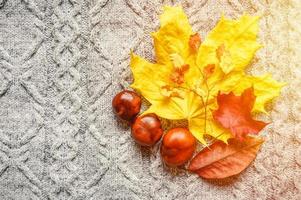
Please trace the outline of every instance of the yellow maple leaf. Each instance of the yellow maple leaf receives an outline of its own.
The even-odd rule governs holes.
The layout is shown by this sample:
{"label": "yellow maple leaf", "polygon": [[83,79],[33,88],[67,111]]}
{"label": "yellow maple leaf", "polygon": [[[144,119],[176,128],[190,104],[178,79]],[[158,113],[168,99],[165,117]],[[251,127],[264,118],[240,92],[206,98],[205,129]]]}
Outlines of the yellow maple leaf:
{"label": "yellow maple leaf", "polygon": [[269,76],[257,77],[247,76],[244,71],[245,67],[249,64],[255,53],[262,46],[257,42],[258,22],[258,17],[253,17],[246,15],[237,20],[230,20],[222,17],[218,24],[208,35],[203,44],[198,34],[193,32],[188,20],[181,7],[172,7],[166,6],[160,18],[160,29],[156,32],[152,34],[154,40],[154,44],[156,57],[156,63],[151,63],[140,57],[132,53],[130,66],[134,77],[134,81],[131,87],[140,92],[151,104],[150,108],[144,113],[155,113],[161,117],[172,120],[187,119],[190,131],[201,143],[206,144],[205,135],[209,135],[225,142],[232,137],[230,131],[224,128],[214,121],[211,111],[217,108],[216,97],[219,91],[224,92],[228,92],[233,91],[238,94],[242,93],[244,89],[253,86],[254,92],[257,97],[253,111],[260,112],[265,112],[264,105],[273,98],[279,95],[279,91],[283,84],[278,83]]}

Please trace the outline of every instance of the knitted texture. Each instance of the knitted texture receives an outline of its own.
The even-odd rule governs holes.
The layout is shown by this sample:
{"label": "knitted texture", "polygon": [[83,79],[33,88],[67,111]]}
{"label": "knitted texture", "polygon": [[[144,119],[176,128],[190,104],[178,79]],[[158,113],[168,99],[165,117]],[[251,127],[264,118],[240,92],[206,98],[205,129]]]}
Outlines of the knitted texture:
{"label": "knitted texture", "polygon": [[[271,114],[263,119],[273,122],[261,132],[268,137],[255,161],[240,175],[221,181],[207,181],[181,170],[174,171],[162,165],[157,146],[152,149],[139,148],[131,139],[129,126],[115,117],[112,111],[111,102],[113,96],[123,88],[128,86],[132,78],[129,67],[129,52],[132,50],[150,60],[154,59],[152,39],[149,34],[158,28],[158,17],[162,5],[176,5],[178,1],[150,0],[0,0],[0,200],[59,199],[113,199],[140,200],[147,199],[164,200],[185,199],[189,200],[204,199],[235,199],[244,200],[301,199],[301,90],[301,48],[301,2],[297,0],[278,0],[270,1],[250,0],[246,1],[232,0],[222,1],[208,0],[180,1],[193,27],[203,38],[215,25],[222,13],[231,18],[237,18],[244,12],[261,16],[259,41],[265,46],[256,55],[249,73],[256,75],[271,72],[276,80],[288,83],[278,100],[269,105]],[[172,127],[172,123],[164,121],[164,127]]]}

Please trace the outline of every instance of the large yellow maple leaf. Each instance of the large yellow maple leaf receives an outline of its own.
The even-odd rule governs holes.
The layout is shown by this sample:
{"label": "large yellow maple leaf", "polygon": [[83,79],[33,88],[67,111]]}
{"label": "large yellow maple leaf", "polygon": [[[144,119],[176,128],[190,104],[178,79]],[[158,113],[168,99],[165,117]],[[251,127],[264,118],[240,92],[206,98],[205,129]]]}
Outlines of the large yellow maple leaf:
{"label": "large yellow maple leaf", "polygon": [[245,74],[244,70],[249,64],[255,53],[262,46],[256,41],[258,30],[258,17],[254,17],[247,15],[243,15],[239,20],[230,20],[223,17],[202,43],[198,34],[194,33],[184,12],[181,7],[172,7],[166,6],[160,18],[160,29],[156,32],[152,34],[154,40],[154,44],[156,57],[156,63],[151,63],[144,59],[132,53],[130,66],[134,77],[134,83],[130,86],[141,93],[151,104],[150,108],[144,113],[155,113],[163,118],[174,120],[187,119],[191,133],[202,143],[207,144],[204,135],[208,135],[227,143],[227,140],[232,137],[231,132],[221,126],[213,120],[212,111],[217,108],[216,97],[219,91],[226,93],[232,91],[237,94],[241,94],[245,89],[253,86],[256,99],[253,110],[255,112],[266,112],[264,107],[266,103],[278,95],[283,84],[277,82],[268,75],[257,77],[250,76]]}

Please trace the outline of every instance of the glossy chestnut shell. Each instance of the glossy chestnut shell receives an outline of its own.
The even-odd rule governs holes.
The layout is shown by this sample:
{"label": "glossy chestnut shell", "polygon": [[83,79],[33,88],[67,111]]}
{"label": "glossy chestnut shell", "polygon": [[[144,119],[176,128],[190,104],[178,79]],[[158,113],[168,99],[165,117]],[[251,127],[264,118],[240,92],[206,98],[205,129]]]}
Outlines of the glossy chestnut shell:
{"label": "glossy chestnut shell", "polygon": [[161,147],[161,155],[163,160],[167,165],[172,166],[178,166],[182,165],[191,159],[196,148],[196,141],[194,137],[189,131],[188,129],[184,128],[174,128],[170,130],[164,135]]}
{"label": "glossy chestnut shell", "polygon": [[139,144],[143,146],[152,146],[158,142],[162,136],[163,134],[163,129],[162,129],[160,120],[157,116],[157,115],[150,113],[152,114],[148,114],[141,116],[137,117],[132,125],[132,131],[131,131],[133,139]]}
{"label": "glossy chestnut shell", "polygon": [[141,99],[139,95],[135,92],[127,90],[124,90],[116,95],[113,99],[112,103],[113,109],[118,117],[124,120],[131,121],[135,118],[136,115],[140,112],[141,104]]}

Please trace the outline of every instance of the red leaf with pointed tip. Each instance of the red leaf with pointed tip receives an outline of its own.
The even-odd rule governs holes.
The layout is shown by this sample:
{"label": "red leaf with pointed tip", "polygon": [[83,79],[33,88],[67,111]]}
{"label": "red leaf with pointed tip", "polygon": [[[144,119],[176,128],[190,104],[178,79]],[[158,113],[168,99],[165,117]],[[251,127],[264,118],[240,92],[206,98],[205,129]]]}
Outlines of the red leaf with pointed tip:
{"label": "red leaf with pointed tip", "polygon": [[233,138],[229,140],[229,144],[226,144],[220,141],[216,142],[215,143],[199,152],[191,161],[189,165],[189,170],[196,173],[201,177],[209,179],[219,179],[224,178],[235,175],[239,173],[249,166],[252,161],[254,160],[261,145],[265,141],[261,138],[257,138],[248,136],[243,142],[237,140]]}
{"label": "red leaf with pointed tip", "polygon": [[252,117],[251,112],[256,98],[254,94],[253,88],[249,88],[244,91],[241,96],[235,96],[232,92],[228,94],[218,94],[217,98],[217,102],[219,107],[213,114],[213,118],[218,122],[225,128],[230,130],[233,136],[241,140],[249,134],[256,134],[264,128],[268,124],[261,121],[254,120]]}

